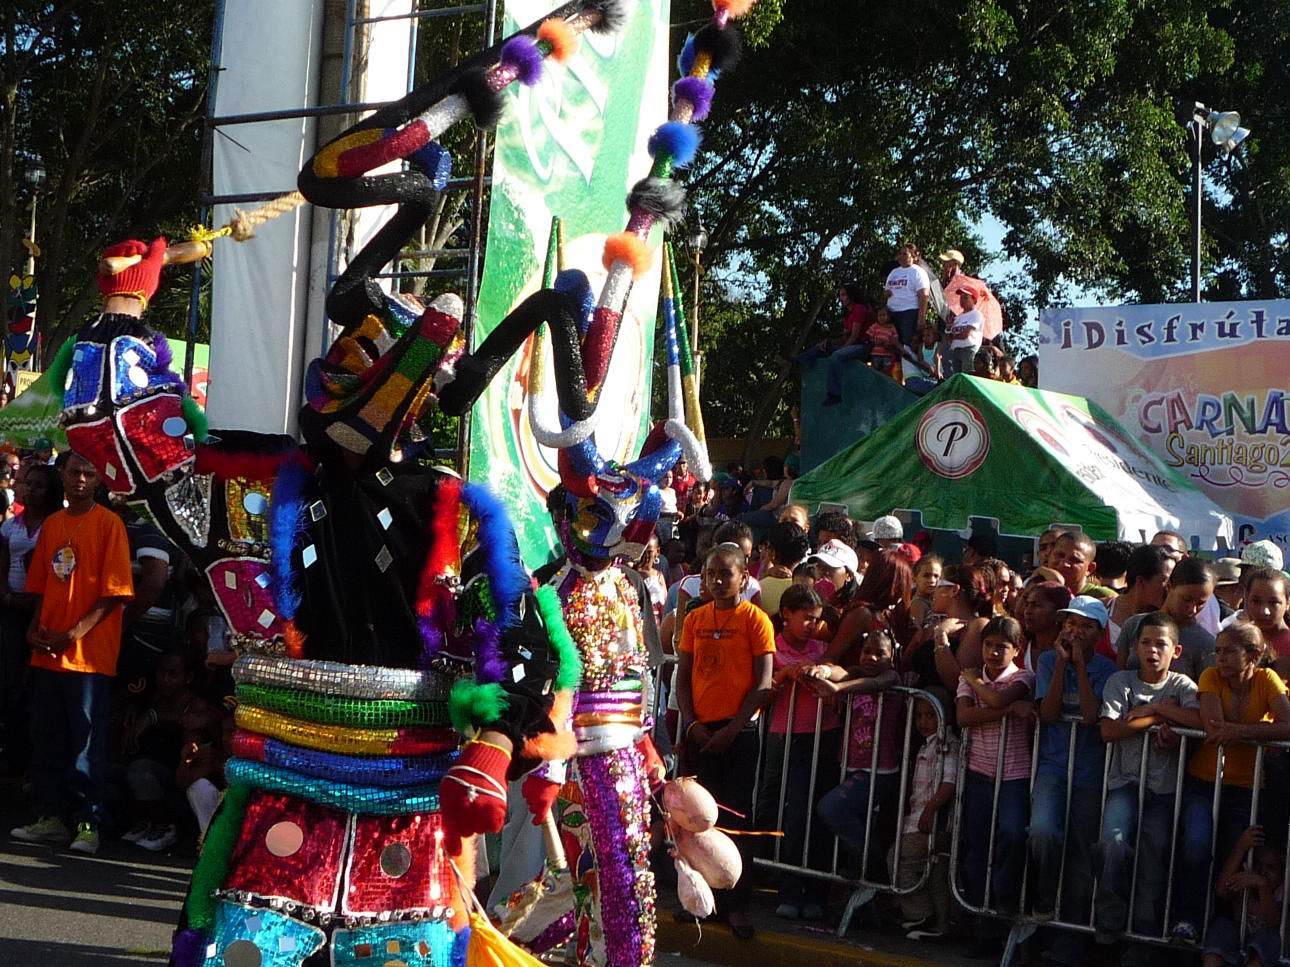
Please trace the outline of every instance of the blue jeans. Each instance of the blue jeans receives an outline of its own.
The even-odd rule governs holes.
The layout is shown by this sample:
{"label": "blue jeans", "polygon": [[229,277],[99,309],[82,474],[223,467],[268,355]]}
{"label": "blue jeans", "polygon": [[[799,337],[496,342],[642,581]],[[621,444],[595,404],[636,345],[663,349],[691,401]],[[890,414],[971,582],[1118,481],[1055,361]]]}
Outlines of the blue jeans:
{"label": "blue jeans", "polygon": [[901,342],[914,350],[918,327],[918,308],[906,310],[889,312],[891,324],[899,331]]}
{"label": "blue jeans", "polygon": [[1140,828],[1138,813],[1138,785],[1131,783],[1108,792],[1098,848],[1101,869],[1095,920],[1098,929],[1113,933],[1123,932],[1128,923],[1130,896],[1135,850],[1139,851],[1136,886],[1132,893],[1132,931],[1144,934],[1158,934],[1162,928],[1175,795],[1145,791]]}
{"label": "blue jeans", "polygon": [[[879,773],[874,779],[873,813],[869,811],[870,782],[871,773],[865,769],[851,774],[847,779],[824,796],[817,808],[820,818],[855,854],[858,859],[863,858],[867,836],[866,825],[876,838],[869,848],[869,863],[885,864],[886,850],[894,840],[899,786],[899,773]],[[867,871],[863,869],[859,872],[865,877]]]}
{"label": "blue jeans", "polygon": [[[1035,891],[1035,909],[1054,911],[1060,878],[1064,880],[1062,888],[1063,909],[1061,919],[1078,922],[1087,918],[1087,909],[1091,894],[1093,849],[1098,837],[1100,785],[1075,783],[1071,793],[1069,823],[1066,799],[1067,787],[1065,775],[1042,773],[1037,775],[1033,791],[1029,846],[1034,867]],[[1063,855],[1065,853],[1065,875],[1061,878]]]}
{"label": "blue jeans", "polygon": [[862,362],[868,362],[870,355],[870,345],[861,343],[840,348],[834,351],[829,358],[826,383],[826,392],[828,397],[841,397],[842,365],[847,360],[858,359]]}
{"label": "blue jeans", "polygon": [[104,773],[110,722],[110,678],[105,675],[31,668],[32,756],[30,771],[40,815],[93,823],[97,826],[102,821],[104,802]]}
{"label": "blue jeans", "polygon": [[[779,843],[779,862],[824,871],[829,868],[831,839],[819,820],[812,822],[809,848],[803,861],[807,820],[828,790],[832,789],[838,778],[839,729],[822,731],[818,761],[814,759],[814,733],[799,733],[788,736],[782,733],[768,733],[757,815],[759,828],[769,830],[776,829],[780,811],[782,786],[783,820],[779,828],[784,834]],[[827,898],[828,884],[826,880],[790,873],[781,873],[778,902],[799,905],[804,902],[823,904]],[[790,751],[786,783],[782,781],[784,774],[783,759],[786,741]],[[811,767],[817,761],[813,799],[810,795]],[[803,691],[797,699],[802,702],[807,693]]]}
{"label": "blue jeans", "polygon": [[[1180,820],[1182,842],[1178,845],[1177,876],[1175,884],[1176,919],[1190,922],[1199,930],[1204,921],[1206,899],[1214,880],[1244,829],[1251,824],[1250,809],[1253,790],[1226,784],[1222,786],[1216,841],[1211,853],[1211,841],[1214,837],[1212,805],[1213,784],[1188,774],[1184,784]],[[1198,889],[1196,884],[1207,884],[1206,890]]]}
{"label": "blue jeans", "polygon": [[1026,831],[1030,807],[1029,781],[1025,778],[1003,781],[1000,788],[992,870],[990,878],[993,906],[985,895],[994,786],[994,778],[969,770],[965,781],[962,822],[963,879],[969,902],[1004,911],[1015,910],[1019,897],[1022,871],[1025,858]]}
{"label": "blue jeans", "polygon": [[962,347],[960,348],[951,348],[949,355],[950,369],[951,374],[965,373],[969,375],[973,374],[975,357],[978,350],[971,347]]}
{"label": "blue jeans", "polygon": [[[1210,923],[1205,939],[1204,953],[1218,955],[1226,966],[1245,963],[1237,924],[1227,917],[1216,917]],[[1280,936],[1276,930],[1264,927],[1247,934],[1245,949],[1257,953],[1264,967],[1272,967],[1278,963],[1280,955]]]}

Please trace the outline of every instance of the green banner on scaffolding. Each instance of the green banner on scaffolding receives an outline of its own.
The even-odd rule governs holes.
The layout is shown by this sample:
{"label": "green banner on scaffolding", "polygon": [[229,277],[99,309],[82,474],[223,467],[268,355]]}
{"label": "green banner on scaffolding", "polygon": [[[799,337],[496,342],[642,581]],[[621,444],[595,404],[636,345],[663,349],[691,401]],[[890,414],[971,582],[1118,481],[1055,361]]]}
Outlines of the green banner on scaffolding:
{"label": "green banner on scaffolding", "polygon": [[[668,0],[645,0],[628,5],[632,12],[627,28],[615,36],[584,35],[579,51],[566,66],[550,64],[542,80],[532,88],[512,86],[497,134],[490,213],[476,333],[477,344],[521,301],[540,287],[553,216],[562,218],[565,266],[584,270],[598,293],[605,276],[600,257],[605,236],[625,229],[627,214],[625,198],[630,187],[650,170],[646,140],[666,117],[668,98]],[[557,543],[545,509],[545,495],[558,481],[555,451],[537,445],[529,429],[525,404],[531,340],[501,371],[474,407],[468,477],[488,484],[511,509],[525,563],[534,568],[548,560]],[[656,250],[652,272],[634,285],[605,387],[597,440],[601,453],[619,459],[634,457],[643,441],[649,415],[651,361],[661,263]],[[513,0],[507,3],[506,33],[539,19],[549,8],[550,0]],[[649,242],[656,249],[662,237],[656,229]]]}

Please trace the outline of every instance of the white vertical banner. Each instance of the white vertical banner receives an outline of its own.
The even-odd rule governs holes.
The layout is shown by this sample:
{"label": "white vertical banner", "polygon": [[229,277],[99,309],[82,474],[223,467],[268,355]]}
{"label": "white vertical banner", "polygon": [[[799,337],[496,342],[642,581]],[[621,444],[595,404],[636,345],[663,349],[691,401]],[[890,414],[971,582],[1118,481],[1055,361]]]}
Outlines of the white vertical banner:
{"label": "white vertical banner", "polygon": [[[413,21],[408,15],[414,11],[415,0],[370,0],[366,16],[372,18],[398,17],[393,20],[380,20],[355,29],[366,32],[366,55],[355,67],[354,97],[365,104],[398,100],[408,93],[409,60]],[[351,224],[352,237],[349,243],[349,257],[356,255],[394,214],[397,207],[391,205],[360,209],[355,212]],[[393,161],[368,173],[374,175],[397,172],[402,169],[402,161]],[[391,280],[380,280],[383,289],[390,291],[396,289]]]}
{"label": "white vertical banner", "polygon": [[[214,256],[208,412],[212,426],[280,433],[294,433],[305,365],[318,348],[307,337],[311,219],[309,206],[303,206],[258,226],[255,239],[242,243],[220,241]],[[215,115],[219,117],[316,106],[324,5],[323,0],[264,3],[257,0],[226,0],[221,35]],[[315,150],[313,119],[297,119],[219,126],[213,133],[214,194],[221,195],[294,190],[299,169]],[[236,208],[251,209],[255,203],[216,206],[212,224],[226,224]]]}

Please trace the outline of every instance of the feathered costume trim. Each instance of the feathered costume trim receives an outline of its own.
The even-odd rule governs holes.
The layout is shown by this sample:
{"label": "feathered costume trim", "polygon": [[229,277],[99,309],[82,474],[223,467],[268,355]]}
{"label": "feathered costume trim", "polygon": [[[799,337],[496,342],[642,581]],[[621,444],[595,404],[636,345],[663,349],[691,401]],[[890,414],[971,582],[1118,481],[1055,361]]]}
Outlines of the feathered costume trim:
{"label": "feathered costume trim", "polygon": [[301,594],[293,564],[293,554],[296,543],[306,526],[304,492],[311,475],[305,467],[296,461],[287,461],[282,463],[274,483],[269,508],[270,577],[275,606],[280,616],[286,620],[292,620],[301,603]]}
{"label": "feathered costume trim", "polygon": [[486,487],[468,482],[462,489],[462,501],[478,523],[478,546],[484,557],[483,571],[487,574],[499,625],[503,629],[513,626],[519,619],[518,606],[521,596],[531,588],[531,581],[521,559],[519,549],[505,506]]}
{"label": "feathered costume trim", "polygon": [[487,724],[497,721],[509,706],[507,695],[499,683],[478,683],[464,677],[455,683],[450,694],[449,703],[450,719],[454,728],[464,736],[472,736],[476,729],[476,723]]}

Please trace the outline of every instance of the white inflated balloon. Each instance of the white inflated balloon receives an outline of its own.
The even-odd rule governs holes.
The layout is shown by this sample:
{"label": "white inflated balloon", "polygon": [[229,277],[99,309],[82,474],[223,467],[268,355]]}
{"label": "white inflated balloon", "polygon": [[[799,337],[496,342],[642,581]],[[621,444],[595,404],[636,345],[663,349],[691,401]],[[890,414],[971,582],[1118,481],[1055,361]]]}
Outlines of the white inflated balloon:
{"label": "white inflated balloon", "polygon": [[663,792],[663,807],[672,821],[691,832],[701,832],[714,826],[718,817],[718,807],[714,797],[693,777],[679,777],[667,783]]}
{"label": "white inflated balloon", "polygon": [[736,885],[742,873],[742,858],[733,840],[720,830],[710,829],[700,832],[692,832],[682,827],[675,827],[674,832],[677,849],[683,859],[695,869],[713,889],[731,889]]}
{"label": "white inflated balloon", "polygon": [[715,900],[711,889],[703,877],[686,862],[684,858],[678,855],[673,859],[677,873],[677,886],[678,896],[683,908],[695,917],[704,918],[711,916],[715,909]]}

